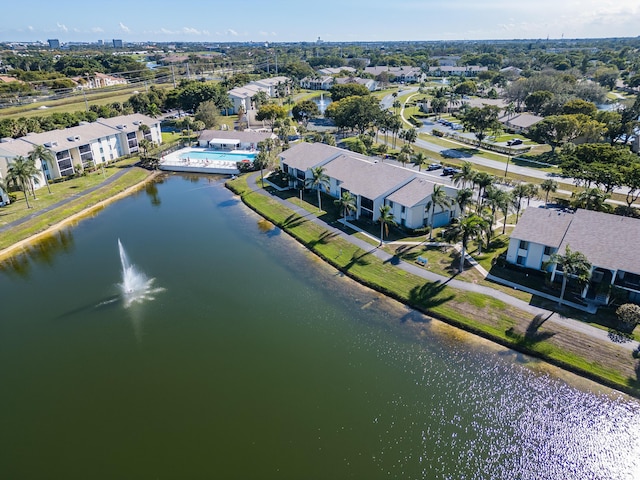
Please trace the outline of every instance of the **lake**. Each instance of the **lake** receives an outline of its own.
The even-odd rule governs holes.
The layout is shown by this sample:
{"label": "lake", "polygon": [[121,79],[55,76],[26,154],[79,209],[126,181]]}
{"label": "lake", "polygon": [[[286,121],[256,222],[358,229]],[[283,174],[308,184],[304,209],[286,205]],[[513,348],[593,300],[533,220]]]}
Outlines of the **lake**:
{"label": "lake", "polygon": [[[640,402],[624,395],[425,317],[347,279],[247,209],[223,186],[221,178],[172,175],[46,239],[23,254],[2,263],[0,271],[0,479],[96,479],[253,478],[318,479],[337,478],[460,479],[640,479]],[[138,272],[152,286],[145,297],[125,302],[118,238]]]}

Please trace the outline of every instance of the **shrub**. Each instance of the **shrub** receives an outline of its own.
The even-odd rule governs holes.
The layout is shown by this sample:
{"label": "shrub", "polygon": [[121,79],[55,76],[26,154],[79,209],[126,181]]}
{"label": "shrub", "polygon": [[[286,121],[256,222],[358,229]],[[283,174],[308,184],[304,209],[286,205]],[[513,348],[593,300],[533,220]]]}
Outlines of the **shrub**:
{"label": "shrub", "polygon": [[640,306],[635,304],[627,303],[620,306],[616,311],[619,321],[623,323],[626,326],[632,329],[640,322]]}

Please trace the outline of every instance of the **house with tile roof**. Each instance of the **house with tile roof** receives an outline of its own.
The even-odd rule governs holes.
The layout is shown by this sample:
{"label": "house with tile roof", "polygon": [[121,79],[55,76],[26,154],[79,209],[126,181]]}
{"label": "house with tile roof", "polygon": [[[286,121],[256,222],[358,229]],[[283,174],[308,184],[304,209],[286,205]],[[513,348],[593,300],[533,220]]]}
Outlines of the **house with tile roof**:
{"label": "house with tile roof", "polygon": [[283,76],[277,76],[254,81],[241,87],[236,87],[228,91],[228,95],[233,107],[227,112],[230,114],[236,114],[242,108],[245,112],[256,109],[252,98],[259,92],[265,92],[269,98],[275,98],[290,94],[290,78]]}
{"label": "house with tile roof", "polygon": [[[398,224],[409,229],[421,228],[428,224],[430,212],[428,207],[436,182],[429,176],[421,172],[383,162],[377,159],[339,148],[319,143],[306,143],[302,142],[281,153],[279,157],[282,170],[297,179],[297,186],[302,187],[307,179],[312,178],[312,168],[323,167],[325,173],[329,178],[329,187],[324,192],[337,199],[345,192],[350,192],[356,199],[356,210],[352,216],[357,219],[367,219],[374,222],[378,220],[380,207],[384,205],[389,205]],[[460,213],[457,204],[443,210],[437,207],[434,217],[434,227],[448,224],[451,219]],[[443,184],[448,197],[455,198],[457,189]]]}
{"label": "house with tile roof", "polygon": [[[640,257],[631,250],[640,237],[640,219],[580,209],[573,213],[560,212],[553,209],[527,208],[512,233],[506,257],[507,262],[524,267],[539,270],[544,268],[553,253],[559,252],[563,255],[568,245],[572,251],[578,251],[585,255],[592,265],[591,281],[582,293],[583,298],[600,303],[607,303],[610,287],[618,287],[627,291],[630,301],[640,302]],[[548,267],[553,280],[560,279],[563,273],[555,264]]]}

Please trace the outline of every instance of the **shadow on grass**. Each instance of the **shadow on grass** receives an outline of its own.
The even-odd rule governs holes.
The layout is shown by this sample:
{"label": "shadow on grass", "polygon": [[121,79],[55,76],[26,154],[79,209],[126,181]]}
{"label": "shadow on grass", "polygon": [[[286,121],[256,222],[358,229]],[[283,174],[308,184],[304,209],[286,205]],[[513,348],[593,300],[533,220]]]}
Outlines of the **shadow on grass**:
{"label": "shadow on grass", "polygon": [[441,305],[455,298],[455,294],[443,295],[442,293],[446,287],[446,283],[437,282],[428,282],[421,286],[417,286],[411,289],[409,293],[409,300],[413,303],[424,307],[428,309]]}
{"label": "shadow on grass", "polygon": [[540,313],[535,316],[532,320],[527,327],[524,338],[527,342],[533,343],[549,339],[556,334],[552,332],[539,332],[540,327],[552,316],[554,312],[550,312],[545,318],[545,314]]}
{"label": "shadow on grass", "polygon": [[339,236],[338,234],[334,232],[324,231],[317,240],[310,241],[309,244],[310,247],[313,247],[319,244],[327,244],[330,240]]}
{"label": "shadow on grass", "polygon": [[376,249],[375,248],[367,252],[364,252],[359,255],[353,254],[350,261],[343,267],[346,271],[357,265],[361,266],[365,266],[371,263],[365,258],[373,253]]}
{"label": "shadow on grass", "polygon": [[293,228],[307,222],[309,221],[305,218],[296,213],[292,213],[283,221],[282,226],[288,228]]}

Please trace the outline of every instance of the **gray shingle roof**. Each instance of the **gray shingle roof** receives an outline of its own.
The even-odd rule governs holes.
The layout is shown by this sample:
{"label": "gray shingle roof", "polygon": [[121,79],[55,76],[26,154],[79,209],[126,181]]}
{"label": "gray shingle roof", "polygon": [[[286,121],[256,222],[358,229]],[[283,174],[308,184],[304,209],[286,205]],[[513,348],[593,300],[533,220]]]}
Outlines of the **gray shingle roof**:
{"label": "gray shingle roof", "polygon": [[633,218],[580,209],[577,210],[561,245],[559,251],[563,254],[567,245],[573,250],[577,250],[584,254],[593,265],[615,270],[620,270],[640,274],[640,256],[634,251],[640,239],[640,220]]}
{"label": "gray shingle roof", "polygon": [[559,247],[574,216],[572,213],[563,213],[556,210],[536,208],[526,208],[511,235],[512,238],[531,242],[541,244],[555,248]]}
{"label": "gray shingle roof", "polygon": [[281,153],[280,157],[284,163],[290,167],[300,170],[306,170],[315,167],[331,158],[335,157],[344,152],[344,150],[321,143],[310,143],[302,142]]}
{"label": "gray shingle roof", "polygon": [[387,197],[388,200],[410,208],[423,202],[426,203],[426,199],[432,195],[436,183],[423,178],[415,178],[408,183],[397,190]]}
{"label": "gray shingle roof", "polygon": [[199,140],[208,142],[215,138],[216,139],[238,140],[242,142],[258,143],[269,138],[276,138],[276,135],[270,132],[244,131],[220,130],[204,130],[199,137]]}
{"label": "gray shingle roof", "polygon": [[361,195],[370,199],[374,199],[400,186],[414,176],[415,172],[406,169],[381,162],[373,162],[365,157],[348,154],[342,154],[325,165],[325,174],[342,182],[341,186],[356,195]]}
{"label": "gray shingle roof", "polygon": [[533,242],[557,248],[560,253],[564,254],[567,245],[574,251],[578,251],[584,254],[594,266],[640,274],[640,256],[632,251],[640,239],[640,220],[633,218],[579,209],[573,214],[529,207],[523,214],[512,234],[512,238]]}

